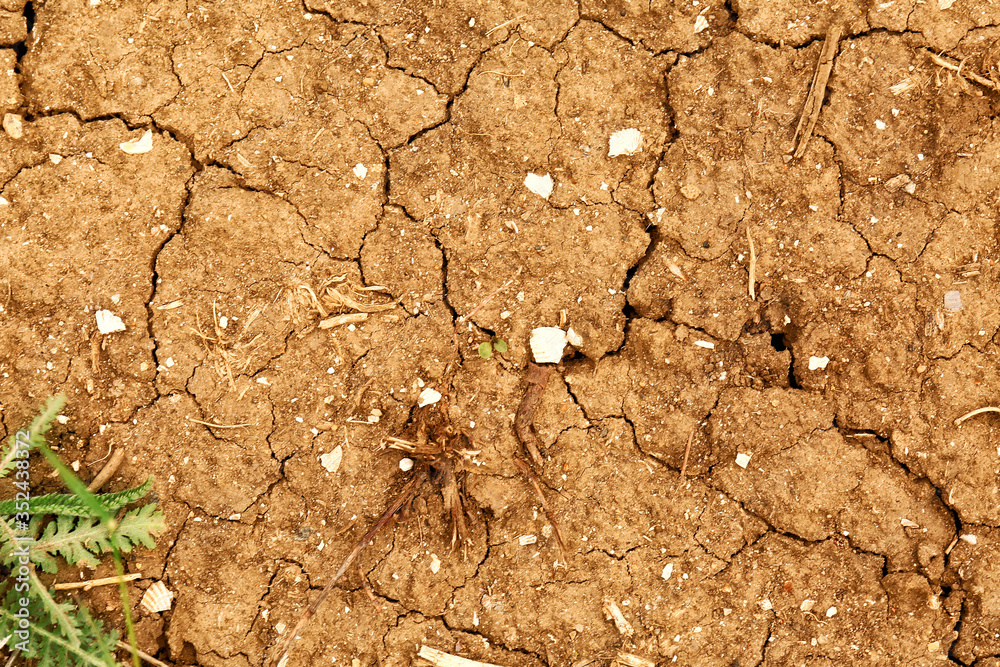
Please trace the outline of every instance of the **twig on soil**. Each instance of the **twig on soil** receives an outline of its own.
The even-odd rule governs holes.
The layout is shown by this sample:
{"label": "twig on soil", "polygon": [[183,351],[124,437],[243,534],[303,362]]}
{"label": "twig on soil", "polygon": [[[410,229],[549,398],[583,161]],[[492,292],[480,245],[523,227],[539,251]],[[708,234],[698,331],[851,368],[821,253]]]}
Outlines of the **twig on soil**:
{"label": "twig on soil", "polygon": [[[65,590],[82,589],[86,591],[94,587],[108,585],[117,584],[120,580],[118,576],[109,577],[77,582],[58,583],[52,587],[56,590]],[[124,581],[131,581],[142,578],[142,574],[137,572],[125,575],[120,579]]]}
{"label": "twig on soil", "polygon": [[559,526],[550,510],[542,491],[538,477],[528,465],[519,459],[515,458],[515,462],[528,478],[542,504],[543,512],[553,529],[564,563],[568,566],[568,557],[566,548],[561,533]]}
{"label": "twig on soil", "polygon": [[486,663],[451,655],[439,650],[429,647],[422,644],[418,653],[418,658],[422,659],[434,667],[500,667],[491,663]]}
{"label": "twig on soil", "polygon": [[[148,654],[138,649],[135,649],[136,654],[144,661],[157,667],[170,667],[167,663],[163,662]],[[122,641],[118,641],[117,644],[119,648],[132,652],[132,647],[127,643]]]}
{"label": "twig on soil", "polygon": [[628,667],[655,667],[656,663],[654,661],[626,652],[619,652],[617,658],[617,662]]}
{"label": "twig on soil", "polygon": [[542,366],[529,362],[526,378],[528,387],[516,413],[514,424],[515,432],[535,466],[543,467],[544,463],[537,446],[537,439],[533,431],[533,423],[534,413],[540,402],[552,368],[548,366]]}
{"label": "twig on soil", "polygon": [[619,633],[624,637],[628,638],[634,636],[634,628],[624,616],[617,604],[609,598],[605,598],[603,602],[603,610],[606,618],[613,621]]}
{"label": "twig on soil", "polygon": [[924,51],[931,59],[937,65],[956,72],[961,76],[992,90],[1000,92],[1000,85],[993,81],[974,72],[967,71],[963,71],[965,60],[963,60],[957,64],[952,60],[942,56],[937,55],[925,49]]}
{"label": "twig on soil", "polygon": [[333,316],[320,321],[318,325],[319,329],[327,329],[348,324],[354,324],[364,322],[368,317],[368,313],[350,313]]}
{"label": "twig on soil", "polygon": [[187,419],[190,421],[213,428],[220,428],[224,429],[229,428],[241,428],[251,426],[253,424],[245,423],[230,425],[226,425],[208,422],[199,420],[194,418],[188,417]]}
{"label": "twig on soil", "polygon": [[89,492],[97,492],[108,482],[115,473],[121,464],[124,458],[124,450],[120,449],[115,451],[112,457],[97,476],[92,481],[87,487]]}
{"label": "twig on soil", "polygon": [[310,619],[315,615],[322,603],[362,550],[375,535],[388,525],[398,512],[415,498],[417,489],[423,481],[427,479],[427,467],[422,467],[419,472],[410,479],[395,500],[378,521],[363,537],[348,556],[320,594],[302,615],[288,637],[282,644],[270,663],[273,667],[277,667],[287,656],[292,645]]}
{"label": "twig on soil", "polygon": [[680,477],[683,479],[686,475],[686,470],[688,462],[694,435],[696,431],[692,430],[687,443],[683,460],[682,467],[680,473]]}
{"label": "twig on soil", "polygon": [[505,27],[516,21],[520,20],[524,16],[518,16],[498,25],[486,32],[484,36],[489,36],[493,32],[500,29]]}
{"label": "twig on soil", "polygon": [[985,407],[972,411],[954,420],[954,424],[957,426],[961,424],[964,421],[972,417],[983,413],[990,412],[1000,412],[1000,407]]}
{"label": "twig on soil", "polygon": [[755,249],[755,245],[748,225],[747,224],[746,232],[749,243],[750,260],[748,270],[748,290],[751,300],[755,300],[756,265],[757,261],[757,257]]}
{"label": "twig on soil", "polygon": [[[796,146],[793,155],[795,159],[801,158],[805,151],[812,135],[823,105],[827,85],[833,66],[843,29],[838,25],[833,25],[830,29],[824,42],[818,63],[802,113],[793,138],[793,145]],[[802,131],[805,123],[805,132]]]}

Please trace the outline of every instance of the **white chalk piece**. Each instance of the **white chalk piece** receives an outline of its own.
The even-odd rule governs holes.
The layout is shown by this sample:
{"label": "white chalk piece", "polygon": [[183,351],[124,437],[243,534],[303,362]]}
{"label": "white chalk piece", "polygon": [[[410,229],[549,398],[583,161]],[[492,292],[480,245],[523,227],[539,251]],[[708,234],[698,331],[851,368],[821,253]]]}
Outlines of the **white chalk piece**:
{"label": "white chalk piece", "polygon": [[333,451],[323,454],[319,457],[322,467],[331,473],[336,473],[341,464],[343,455],[343,449],[341,445],[338,445]]}
{"label": "white chalk piece", "polygon": [[735,459],[736,464],[745,469],[748,465],[751,458],[752,454],[738,453]]}
{"label": "white chalk piece", "polygon": [[810,370],[825,369],[830,361],[828,357],[820,357],[810,356],[808,368]]}
{"label": "white chalk piece", "polygon": [[669,564],[665,565],[661,573],[661,577],[665,580],[669,580],[670,576],[672,575],[673,569],[673,564]]}
{"label": "white chalk piece", "polygon": [[359,163],[353,168],[353,172],[358,179],[362,180],[367,176],[368,171],[364,164]]}
{"label": "white chalk piece", "polygon": [[108,310],[99,310],[96,314],[97,327],[100,333],[105,335],[116,332],[127,330],[121,319]]}
{"label": "white chalk piece", "polygon": [[140,138],[133,139],[119,144],[121,150],[128,154],[139,154],[146,153],[152,150],[153,146],[151,130],[147,130]]}
{"label": "white chalk piece", "polygon": [[529,172],[524,179],[524,185],[532,192],[542,197],[547,200],[551,194],[553,187],[553,182],[551,176],[547,174],[540,176]]}
{"label": "white chalk piece", "polygon": [[529,341],[535,363],[556,363],[561,360],[567,341],[566,333],[558,327],[539,327],[532,330]]}
{"label": "white chalk piece", "polygon": [[418,395],[418,407],[422,407],[436,403],[441,399],[442,394],[434,389],[427,387]]}
{"label": "white chalk piece", "polygon": [[581,336],[571,327],[566,330],[566,338],[569,343],[575,347],[580,348],[583,344],[583,340]]}

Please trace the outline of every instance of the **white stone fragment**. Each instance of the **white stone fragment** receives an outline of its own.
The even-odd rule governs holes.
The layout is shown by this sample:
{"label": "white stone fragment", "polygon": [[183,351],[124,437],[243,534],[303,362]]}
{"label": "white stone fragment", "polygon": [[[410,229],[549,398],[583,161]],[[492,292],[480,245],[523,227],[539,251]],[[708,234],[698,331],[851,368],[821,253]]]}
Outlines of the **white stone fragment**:
{"label": "white stone fragment", "polygon": [[712,342],[700,340],[693,341],[696,346],[698,346],[707,349],[714,349],[716,345]]}
{"label": "white stone fragment", "polygon": [[150,613],[159,613],[171,609],[174,593],[168,590],[162,581],[156,581],[146,590],[141,600],[140,605]]}
{"label": "white stone fragment", "polygon": [[579,347],[583,345],[583,340],[581,336],[571,327],[566,330],[566,338],[569,343],[575,347]]}
{"label": "white stone fragment", "polygon": [[919,528],[919,524],[916,523],[911,520],[904,518],[900,518],[900,522],[903,527],[910,528]]}
{"label": "white stone fragment", "polygon": [[105,335],[120,331],[124,331],[127,329],[121,319],[108,310],[99,310],[96,314],[97,327],[100,333]]}
{"label": "white stone fragment", "polygon": [[609,150],[608,157],[616,157],[622,155],[632,155],[642,151],[642,134],[637,128],[628,128],[613,133],[609,139]]}
{"label": "white stone fragment", "polygon": [[748,465],[751,458],[752,454],[738,453],[735,459],[736,464],[745,469]]}
{"label": "white stone fragment", "polygon": [[976,535],[968,534],[964,534],[960,536],[960,539],[972,545],[976,545],[978,543],[978,539]]}
{"label": "white stone fragment", "polygon": [[821,357],[811,356],[809,360],[808,366],[809,370],[826,369],[827,366],[830,360],[827,356]]}
{"label": "white stone fragment", "polygon": [[769,599],[765,599],[757,603],[764,611],[769,611],[773,609],[773,605]]}
{"label": "white stone fragment", "polygon": [[804,599],[800,606],[800,610],[804,612],[808,612],[812,610],[815,605],[816,600],[808,599]]}
{"label": "white stone fragment", "polygon": [[535,363],[556,363],[561,360],[567,341],[566,332],[557,327],[539,327],[532,330],[529,341]]}
{"label": "white stone fragment", "polygon": [[441,561],[437,555],[432,553],[430,554],[431,558],[430,568],[433,574],[437,574],[439,572],[441,565]]}
{"label": "white stone fragment", "polygon": [[524,179],[524,184],[530,191],[547,200],[551,194],[553,187],[553,182],[551,176],[547,173],[543,177],[529,172]]}
{"label": "white stone fragment", "polygon": [[832,606],[827,610],[826,615],[828,617],[832,617],[836,615],[838,611],[836,607]]}
{"label": "white stone fragment", "polygon": [[882,130],[886,129],[886,127],[887,127],[885,122],[879,119],[875,120],[875,125],[877,129]]}
{"label": "white stone fragment", "polygon": [[323,454],[319,457],[322,467],[330,473],[336,473],[341,464],[343,455],[343,449],[341,445],[338,445],[333,451]]}
{"label": "white stone fragment", "polygon": [[698,34],[700,33],[709,27],[709,23],[704,15],[699,15],[696,19],[694,25],[694,33]]}
{"label": "white stone fragment", "polygon": [[669,563],[665,565],[661,573],[661,577],[665,580],[669,580],[669,579],[672,574],[674,565]]}
{"label": "white stone fragment", "polygon": [[422,407],[436,403],[441,399],[442,394],[433,388],[427,387],[418,395],[418,407]]}
{"label": "white stone fragment", "polygon": [[952,7],[956,0],[938,0],[938,7],[940,11],[946,10]]}
{"label": "white stone fragment", "polygon": [[3,118],[2,125],[6,133],[13,139],[20,139],[23,135],[22,117],[20,115],[11,113],[5,113]]}
{"label": "white stone fragment", "polygon": [[63,160],[63,156],[62,156],[58,154],[49,154],[49,159],[53,164],[57,165]]}
{"label": "white stone fragment", "polygon": [[406,472],[412,469],[414,465],[414,461],[409,458],[404,458],[400,460],[399,465],[400,470]]}
{"label": "white stone fragment", "polygon": [[362,180],[367,176],[368,171],[364,164],[359,163],[353,168],[353,172],[358,179]]}
{"label": "white stone fragment", "polygon": [[523,535],[519,536],[518,541],[521,546],[525,546],[537,543],[537,536],[532,534],[528,535]]}
{"label": "white stone fragment", "polygon": [[120,149],[127,154],[140,154],[149,152],[153,149],[152,134],[152,130],[147,130],[141,137],[120,143]]}

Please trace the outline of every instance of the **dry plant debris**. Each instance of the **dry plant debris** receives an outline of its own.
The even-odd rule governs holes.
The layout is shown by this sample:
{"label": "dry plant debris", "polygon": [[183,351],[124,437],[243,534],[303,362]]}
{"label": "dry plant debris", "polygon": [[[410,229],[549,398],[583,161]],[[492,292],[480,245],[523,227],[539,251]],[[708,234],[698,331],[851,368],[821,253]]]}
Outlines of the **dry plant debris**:
{"label": "dry plant debris", "polygon": [[827,84],[831,73],[842,32],[842,28],[838,25],[834,25],[827,34],[807,98],[792,141],[796,145],[793,156],[796,160],[804,155],[822,108]]}
{"label": "dry plant debris", "polygon": [[[460,543],[464,546],[471,541],[461,486],[464,463],[478,453],[468,435],[453,425],[447,415],[448,399],[416,409],[413,440],[390,438],[384,448],[405,451],[414,462],[409,479],[376,524],[364,535],[347,557],[321,593],[302,615],[296,625],[275,654],[271,664],[276,666],[282,664],[299,634],[365,546],[384,530],[391,526],[402,513],[409,512],[413,502],[422,491],[425,482],[430,482],[440,490],[451,525],[451,548]],[[371,592],[362,573],[362,582],[371,597]]]}
{"label": "dry plant debris", "polygon": [[[410,477],[389,507],[354,547],[320,594],[309,606],[275,653],[270,664],[275,667],[284,663],[295,640],[332,590],[367,544],[389,527],[402,515],[409,513],[414,501],[423,491],[426,481],[439,489],[451,527],[451,549],[460,544],[465,546],[471,543],[467,505],[462,489],[464,465],[481,451],[473,448],[475,442],[469,434],[452,423],[448,415],[448,396],[439,396],[439,400],[415,407],[412,440],[394,437],[388,438],[382,448],[404,451],[413,462],[402,470],[410,472]],[[535,443],[533,428],[534,415],[552,369],[529,362],[526,378],[528,386],[515,418],[515,430],[534,462],[541,468],[543,461]],[[541,503],[545,516],[551,525],[564,563],[568,562],[567,552],[560,528],[545,498],[539,477],[527,463],[515,458],[514,462],[526,476]],[[374,602],[374,594],[359,567],[363,587]],[[472,662],[463,664],[483,664]]]}
{"label": "dry plant debris", "polygon": [[421,645],[418,655],[419,659],[434,667],[500,667],[491,663],[486,663],[455,656],[427,646]]}

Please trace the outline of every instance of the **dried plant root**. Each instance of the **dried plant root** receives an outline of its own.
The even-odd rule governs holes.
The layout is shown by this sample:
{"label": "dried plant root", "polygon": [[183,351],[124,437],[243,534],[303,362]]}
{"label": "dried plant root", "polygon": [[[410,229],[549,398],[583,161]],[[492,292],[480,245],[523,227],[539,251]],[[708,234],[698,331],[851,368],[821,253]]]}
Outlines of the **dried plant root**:
{"label": "dried plant root", "polygon": [[544,514],[552,527],[561,553],[564,564],[568,564],[568,559],[567,552],[559,526],[550,510],[544,495],[542,491],[539,479],[532,469],[524,462],[515,458],[514,461],[525,474],[531,483],[542,505]]}
{"label": "dried plant root", "polygon": [[419,470],[403,488],[393,503],[386,511],[375,525],[363,537],[344,561],[333,577],[313,603],[304,612],[286,640],[282,644],[270,663],[272,667],[277,667],[283,661],[290,651],[292,645],[308,622],[316,613],[323,602],[343,575],[365,546],[384,528],[391,523],[400,510],[412,503],[420,486],[427,478],[427,472],[426,467],[422,466]]}
{"label": "dried plant root", "polygon": [[520,404],[515,417],[514,426],[516,434],[534,464],[539,467],[543,467],[543,460],[537,446],[537,438],[533,430],[534,413],[540,402],[552,368],[548,366],[542,366],[529,362],[526,378],[528,387]]}

